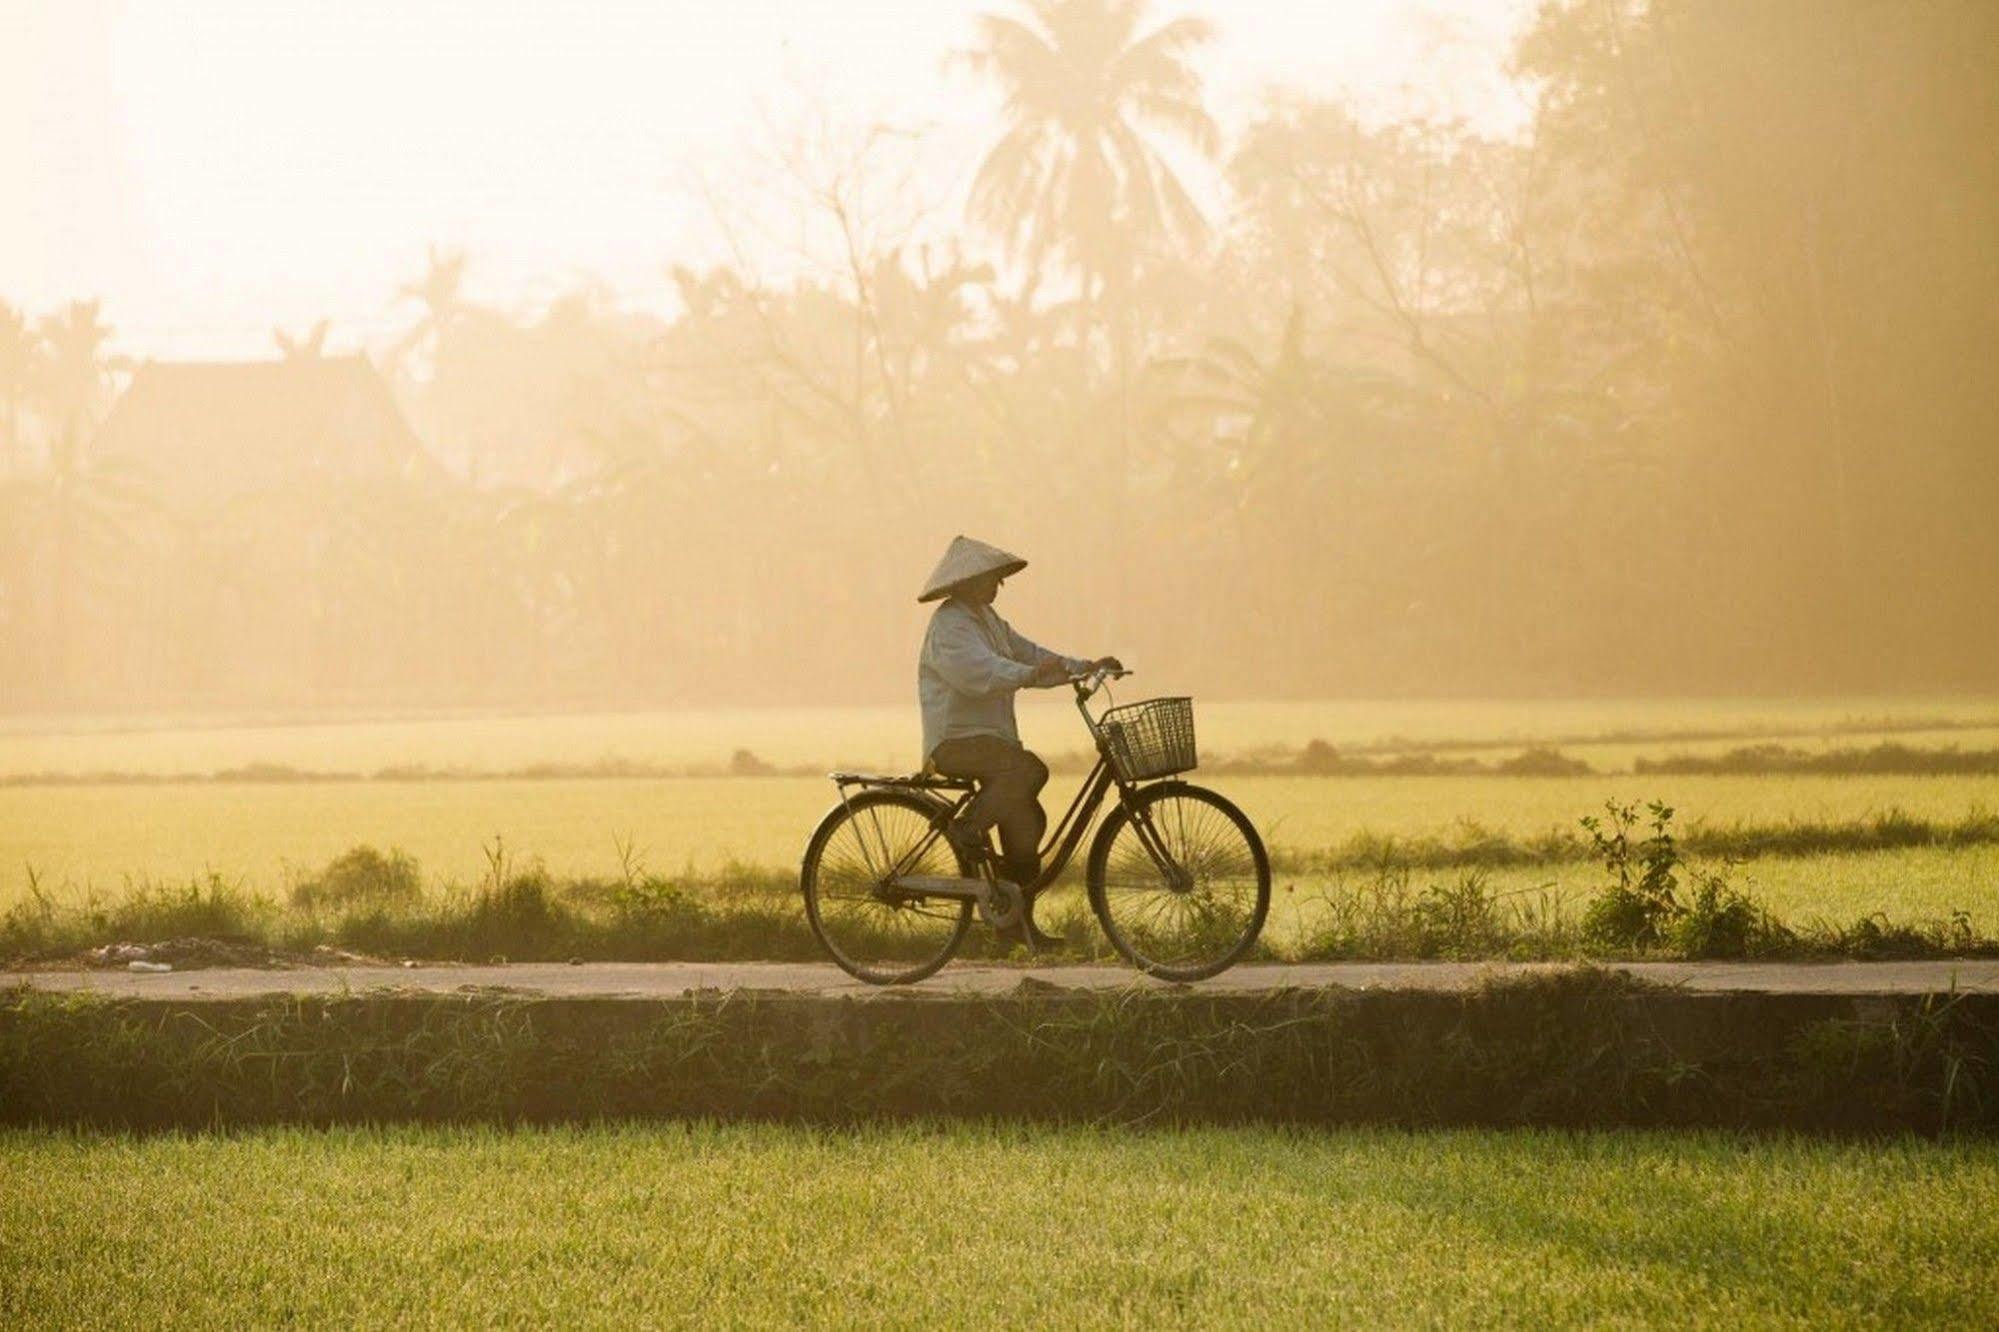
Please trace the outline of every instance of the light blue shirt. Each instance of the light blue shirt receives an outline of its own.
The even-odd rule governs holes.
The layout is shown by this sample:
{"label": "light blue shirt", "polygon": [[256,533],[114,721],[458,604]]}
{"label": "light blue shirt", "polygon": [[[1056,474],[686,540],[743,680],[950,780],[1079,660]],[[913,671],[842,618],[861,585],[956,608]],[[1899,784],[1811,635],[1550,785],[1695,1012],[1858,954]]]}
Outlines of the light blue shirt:
{"label": "light blue shirt", "polygon": [[992,734],[1018,743],[1013,694],[1030,683],[1037,665],[1046,659],[1061,662],[1070,674],[1081,674],[1090,666],[1086,660],[1066,657],[1039,646],[1013,630],[989,605],[973,605],[954,597],[944,600],[933,614],[919,656],[918,687],[923,726],[923,752],[926,764],[938,745],[948,739]]}

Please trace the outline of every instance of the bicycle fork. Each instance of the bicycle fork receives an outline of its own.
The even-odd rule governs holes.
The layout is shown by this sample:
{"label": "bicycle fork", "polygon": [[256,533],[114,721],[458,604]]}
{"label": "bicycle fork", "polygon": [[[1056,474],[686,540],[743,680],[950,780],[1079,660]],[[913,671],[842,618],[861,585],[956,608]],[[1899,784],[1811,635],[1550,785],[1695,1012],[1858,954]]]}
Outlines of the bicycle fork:
{"label": "bicycle fork", "polygon": [[1128,804],[1125,809],[1141,845],[1164,877],[1170,891],[1185,894],[1193,889],[1193,874],[1175,860],[1154,825],[1150,811],[1141,806]]}

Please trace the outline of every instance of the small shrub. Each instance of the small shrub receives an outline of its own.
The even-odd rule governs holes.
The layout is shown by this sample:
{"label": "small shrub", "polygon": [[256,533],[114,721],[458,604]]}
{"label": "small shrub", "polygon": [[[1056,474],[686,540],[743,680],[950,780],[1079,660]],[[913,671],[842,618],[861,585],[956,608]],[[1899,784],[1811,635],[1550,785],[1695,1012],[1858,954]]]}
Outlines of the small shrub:
{"label": "small shrub", "polygon": [[649,876],[634,883],[619,885],[611,900],[611,905],[619,917],[629,921],[656,921],[667,918],[683,917],[699,907],[679,885],[658,877]]}
{"label": "small shrub", "polygon": [[1670,825],[1675,811],[1661,802],[1649,802],[1651,835],[1640,841],[1633,841],[1639,813],[1634,805],[1606,802],[1607,823],[1591,815],[1580,820],[1612,881],[1589,905],[1583,917],[1583,933],[1590,942],[1613,949],[1652,948],[1664,942],[1667,923],[1683,911],[1676,897],[1678,850]]}
{"label": "small shrub", "polygon": [[571,914],[557,899],[557,893],[545,868],[537,864],[528,870],[482,886],[475,895],[464,919],[473,934],[500,942],[544,938],[566,924]]}
{"label": "small shrub", "polygon": [[317,874],[294,884],[289,895],[292,905],[303,910],[383,909],[412,906],[422,898],[422,884],[419,862],[397,847],[385,855],[368,844],[354,847],[336,858]]}
{"label": "small shrub", "polygon": [[1657,916],[1652,905],[1645,902],[1627,889],[1612,887],[1599,894],[1586,905],[1581,918],[1581,928],[1584,939],[1593,946],[1615,950],[1643,947],[1643,940],[1659,938]]}
{"label": "small shrub", "polygon": [[1478,869],[1461,874],[1453,885],[1431,885],[1415,901],[1411,909],[1419,956],[1458,958],[1491,954],[1500,948],[1506,932],[1499,917],[1499,899],[1489,888],[1486,874]]}
{"label": "small shrub", "polygon": [[1686,909],[1672,921],[1668,933],[1674,951],[1690,959],[1740,958],[1769,952],[1795,941],[1791,932],[1780,925],[1746,893],[1735,887],[1724,872],[1690,871],[1695,883]]}
{"label": "small shrub", "polygon": [[[1581,821],[1612,880],[1588,906],[1583,917],[1583,936],[1594,945],[1615,949],[1664,949],[1678,956],[1696,959],[1740,958],[1795,947],[1798,937],[1774,920],[1754,898],[1731,882],[1732,861],[1724,861],[1721,870],[1703,870],[1684,864],[1671,825],[1675,810],[1661,802],[1648,803],[1650,835],[1634,841],[1639,815],[1636,806],[1606,803],[1607,821],[1591,817]],[[1691,889],[1682,895],[1682,875],[1691,881]]]}

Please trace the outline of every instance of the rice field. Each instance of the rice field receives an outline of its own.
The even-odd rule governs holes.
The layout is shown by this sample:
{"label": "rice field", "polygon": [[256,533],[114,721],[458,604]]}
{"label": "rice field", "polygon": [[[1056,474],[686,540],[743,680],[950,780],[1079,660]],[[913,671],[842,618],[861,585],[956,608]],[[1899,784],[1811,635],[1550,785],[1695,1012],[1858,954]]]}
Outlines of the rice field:
{"label": "rice field", "polygon": [[[325,781],[0,784],[0,908],[27,892],[30,877],[61,898],[114,893],[138,881],[179,882],[211,874],[270,893],[359,843],[408,851],[436,887],[477,882],[497,841],[517,866],[540,862],[559,877],[615,875],[623,841],[655,872],[709,872],[731,862],[787,868],[835,794],[823,777],[687,777]],[[894,731],[912,721],[901,708],[371,722],[346,725],[116,728],[103,722],[38,733],[19,721],[0,733],[0,772],[203,773],[256,762],[359,775],[402,764],[487,772],[606,759],[719,766],[734,746],[784,766],[831,753],[893,769]],[[1893,810],[1942,823],[1999,808],[1999,776],[1638,776],[1612,773],[1574,777],[1320,777],[1199,775],[1243,804],[1273,847],[1313,852],[1363,833],[1386,837],[1448,837],[1470,825],[1522,838],[1575,827],[1607,801],[1665,800],[1679,810],[1678,826],[1857,820]],[[1558,736],[1832,727],[1862,719],[1969,723],[1999,710],[1983,701],[1830,700],[1813,703],[1216,704],[1200,712],[1205,752],[1240,753],[1307,734],[1338,735],[1362,745],[1398,736],[1500,744]],[[1874,912],[1909,921],[1968,911],[1979,928],[1999,933],[1999,849],[1918,847],[1889,852],[1764,858],[1744,867],[1743,878],[1783,919],[1848,919]],[[1506,893],[1577,899],[1596,884],[1594,866],[1572,864],[1496,870],[1492,884]],[[1041,698],[1024,720],[1028,741],[1054,753],[1077,727]],[[1058,812],[1079,779],[1058,772],[1043,800]],[[1977,732],[1899,733],[1956,745]],[[1663,742],[1617,741],[1628,750],[1663,753]],[[1872,742],[1869,732],[1816,743]],[[1308,895],[1322,878],[1288,883]]]}
{"label": "rice field", "polygon": [[1848,1142],[1710,1134],[1213,1130],[1156,1133],[968,1125],[829,1132],[764,1124],[521,1130],[416,1128],[144,1137],[13,1131],[0,1139],[0,1323],[14,1328],[458,1325],[503,1326],[1438,1326],[1442,1325],[1985,1326],[1999,1313],[1999,1225],[1988,1202],[1999,1185],[1999,1148],[1987,1141]]}
{"label": "rice field", "polygon": [[[1780,921],[1792,925],[1849,925],[1858,918],[1878,914],[1899,925],[1945,920],[1962,911],[1979,935],[1999,936],[1999,847],[1915,848],[1880,853],[1771,857],[1748,862],[1732,872],[1733,883],[1747,890]],[[1605,882],[1601,867],[1588,863],[1496,869],[1485,873],[1486,886],[1516,908],[1535,912],[1558,908],[1572,921]],[[1334,886],[1324,876],[1284,876],[1276,882],[1268,934],[1274,944],[1286,941],[1286,931],[1313,920],[1318,896]],[[1462,870],[1411,871],[1408,884],[1416,890],[1455,882]],[[1352,871],[1338,878],[1348,886],[1364,884],[1373,876]]]}
{"label": "rice field", "polygon": [[[794,865],[809,831],[835,798],[829,782],[806,778],[678,778],[387,782],[122,784],[0,787],[0,906],[26,891],[30,866],[44,887],[64,893],[110,892],[145,878],[174,882],[211,873],[271,892],[357,843],[406,849],[436,885],[473,883],[487,871],[486,851],[497,837],[518,865],[539,860],[559,876],[609,876],[619,872],[618,840],[628,838],[654,871],[711,871],[731,861],[771,867]],[[1999,777],[1345,778],[1235,777],[1214,782],[1249,811],[1273,846],[1315,850],[1364,831],[1397,836],[1447,835],[1463,822],[1522,836],[1569,828],[1608,799],[1664,799],[1678,806],[1681,822],[1858,818],[1895,808],[1926,819],[1955,820],[1976,809],[1999,810]],[[1785,907],[1825,907],[1830,914],[1934,915],[1999,905],[1993,857],[1981,850],[1918,849],[1890,853],[1761,860],[1748,869],[1758,891]],[[1508,887],[1587,885],[1591,866],[1567,865],[1503,871]],[[1048,800],[1065,799],[1075,778],[1056,777]]]}
{"label": "rice field", "polygon": [[[356,775],[401,766],[505,772],[541,763],[582,765],[613,759],[672,768],[719,769],[741,748],[774,765],[908,770],[918,760],[919,732],[913,703],[869,707],[724,709],[630,713],[298,721],[118,717],[0,718],[0,777],[38,773],[207,773],[261,763]],[[1628,767],[1633,753],[1710,752],[1768,734],[1803,746],[1872,744],[1888,739],[1978,747],[1999,744],[1999,699],[1855,698],[1801,700],[1500,700],[1197,702],[1200,743],[1209,754],[1241,754],[1320,739],[1341,747],[1419,745],[1510,748],[1554,743],[1601,768]],[[1046,756],[1081,754],[1089,747],[1066,696],[1054,691],[1021,697],[1023,739]],[[1170,681],[1143,680],[1119,697],[1136,698],[1174,692]]]}

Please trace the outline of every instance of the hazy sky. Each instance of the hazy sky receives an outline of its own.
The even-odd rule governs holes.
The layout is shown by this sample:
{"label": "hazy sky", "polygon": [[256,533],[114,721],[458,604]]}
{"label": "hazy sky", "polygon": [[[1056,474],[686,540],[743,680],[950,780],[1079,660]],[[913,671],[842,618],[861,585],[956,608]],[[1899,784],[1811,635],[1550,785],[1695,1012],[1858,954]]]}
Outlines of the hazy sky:
{"label": "hazy sky", "polygon": [[[664,306],[667,262],[714,245],[688,181],[692,169],[723,179],[760,120],[812,90],[833,106],[926,127],[941,150],[936,192],[950,197],[991,131],[989,102],[942,58],[969,38],[973,14],[1007,7],[998,0],[737,0],[733,3],[534,3],[482,0],[0,0],[0,298],[39,313],[72,296],[102,295],[125,352],[163,356],[267,354],[273,325],[297,329],[330,315],[335,349],[381,338],[407,316],[390,308],[396,284],[420,271],[427,242],[467,246],[475,296],[525,308],[587,273],[603,278],[636,305]],[[1501,130],[1520,123],[1520,99],[1502,74],[1507,45],[1531,0],[1154,0],[1155,16],[1206,13],[1221,33],[1203,61],[1215,110],[1232,130],[1272,82],[1351,97],[1364,107],[1462,115]]]}

